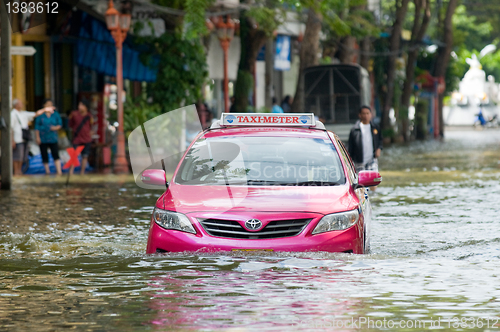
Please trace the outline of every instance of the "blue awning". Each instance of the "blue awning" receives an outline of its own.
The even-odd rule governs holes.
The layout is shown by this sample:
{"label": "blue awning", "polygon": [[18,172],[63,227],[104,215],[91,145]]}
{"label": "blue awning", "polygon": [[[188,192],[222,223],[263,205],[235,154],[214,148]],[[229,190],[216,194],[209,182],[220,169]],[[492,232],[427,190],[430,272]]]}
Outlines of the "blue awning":
{"label": "blue awning", "polygon": [[[110,76],[116,76],[116,52],[114,40],[105,24],[95,19],[86,13],[82,13],[80,30],[77,45],[77,64],[94,70],[100,73]],[[153,57],[151,66],[144,65],[140,58],[140,52],[130,47],[129,43],[125,42],[123,45],[123,77],[128,80],[152,82],[156,81],[159,59],[158,57]]]}

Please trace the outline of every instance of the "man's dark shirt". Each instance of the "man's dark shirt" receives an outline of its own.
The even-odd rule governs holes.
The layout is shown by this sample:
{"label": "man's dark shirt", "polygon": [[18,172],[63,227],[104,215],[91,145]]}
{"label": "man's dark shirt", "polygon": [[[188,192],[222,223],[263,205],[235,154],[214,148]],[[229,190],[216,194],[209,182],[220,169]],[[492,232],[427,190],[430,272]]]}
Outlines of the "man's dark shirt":
{"label": "man's dark shirt", "polygon": [[[358,120],[351,129],[349,137],[348,147],[348,151],[354,163],[363,163],[363,149],[362,136],[360,126],[360,121]],[[371,121],[370,123],[371,129],[373,147],[374,159],[375,157],[375,151],[378,149],[382,149],[382,137],[381,133],[380,128]]]}

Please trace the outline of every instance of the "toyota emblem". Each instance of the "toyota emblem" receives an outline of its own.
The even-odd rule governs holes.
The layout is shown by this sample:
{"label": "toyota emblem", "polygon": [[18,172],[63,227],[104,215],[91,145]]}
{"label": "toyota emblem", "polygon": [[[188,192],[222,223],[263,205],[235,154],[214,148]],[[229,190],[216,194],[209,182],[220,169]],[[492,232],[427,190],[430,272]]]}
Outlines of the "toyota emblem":
{"label": "toyota emblem", "polygon": [[261,228],[262,227],[262,223],[260,220],[256,219],[250,219],[245,222],[245,227],[250,230],[257,230]]}

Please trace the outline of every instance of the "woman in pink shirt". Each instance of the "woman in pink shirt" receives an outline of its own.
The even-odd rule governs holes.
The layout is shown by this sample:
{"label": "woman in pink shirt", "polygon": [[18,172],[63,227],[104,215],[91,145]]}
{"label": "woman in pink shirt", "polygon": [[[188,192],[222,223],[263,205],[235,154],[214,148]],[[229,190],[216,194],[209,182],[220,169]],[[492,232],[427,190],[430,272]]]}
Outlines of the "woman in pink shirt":
{"label": "woman in pink shirt", "polygon": [[[92,140],[92,136],[91,129],[93,122],[92,116],[89,112],[89,106],[87,101],[83,100],[78,104],[78,109],[72,112],[69,117],[69,126],[73,132],[73,136],[72,143],[74,148],[83,145],[84,147],[81,153],[82,158],[81,169],[81,174],[83,175],[85,171],[87,164],[91,146]],[[70,174],[73,174],[74,166],[71,166],[70,170]]]}

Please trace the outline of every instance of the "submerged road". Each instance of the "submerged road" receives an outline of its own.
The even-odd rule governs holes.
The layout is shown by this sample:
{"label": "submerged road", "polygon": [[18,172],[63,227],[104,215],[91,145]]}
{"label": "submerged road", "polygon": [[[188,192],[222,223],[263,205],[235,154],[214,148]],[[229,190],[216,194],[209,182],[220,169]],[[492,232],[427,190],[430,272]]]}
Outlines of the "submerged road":
{"label": "submerged road", "polygon": [[498,281],[500,270],[500,130],[468,131],[447,131],[445,142],[416,142],[406,146],[392,146],[384,150],[380,165],[384,182],[372,195],[375,221],[372,226],[372,253],[368,255],[331,254],[326,253],[208,254],[144,255],[150,218],[153,204],[162,192],[140,189],[127,178],[110,176],[74,176],[69,187],[65,186],[65,178],[27,177],[15,180],[13,192],[0,192],[0,331],[51,331],[69,328],[88,331],[201,330],[205,331],[364,330],[426,330],[432,327],[448,331],[478,331],[500,329],[500,285]]}

